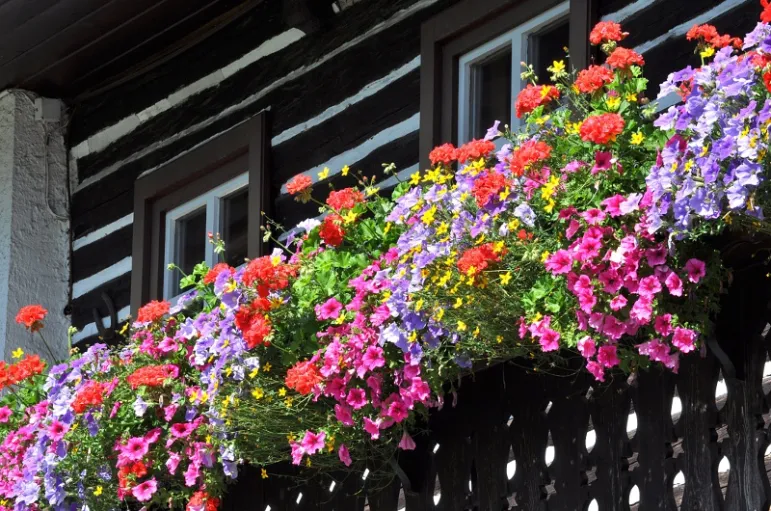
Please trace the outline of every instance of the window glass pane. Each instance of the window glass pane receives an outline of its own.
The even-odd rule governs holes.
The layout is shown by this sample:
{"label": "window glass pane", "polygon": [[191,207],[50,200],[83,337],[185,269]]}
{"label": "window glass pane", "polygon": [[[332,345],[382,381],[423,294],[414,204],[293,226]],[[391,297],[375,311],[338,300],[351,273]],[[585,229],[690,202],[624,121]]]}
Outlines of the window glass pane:
{"label": "window glass pane", "polygon": [[224,261],[232,266],[236,267],[244,263],[244,259],[247,257],[248,223],[247,215],[248,211],[248,186],[222,199],[221,235],[225,245]]}
{"label": "window glass pane", "polygon": [[511,48],[507,47],[473,66],[472,71],[472,97],[471,134],[473,138],[482,138],[495,121],[499,120],[504,124],[508,124],[511,117],[512,99],[511,95],[512,77],[512,63]]}
{"label": "window glass pane", "polygon": [[[187,275],[191,273],[195,265],[205,260],[205,253],[207,240],[206,223],[206,208],[203,207],[179,219],[175,223],[174,232],[175,242],[173,262]],[[172,296],[176,296],[180,292],[178,280],[182,277],[177,271],[173,277]]]}
{"label": "window glass pane", "polygon": [[566,69],[570,69],[569,62],[566,57],[566,53],[564,49],[569,46],[569,24],[567,20],[563,20],[557,24],[529,37],[529,49],[528,62],[532,64],[540,83],[550,83],[550,74],[547,69],[556,60],[561,60],[565,61]]}

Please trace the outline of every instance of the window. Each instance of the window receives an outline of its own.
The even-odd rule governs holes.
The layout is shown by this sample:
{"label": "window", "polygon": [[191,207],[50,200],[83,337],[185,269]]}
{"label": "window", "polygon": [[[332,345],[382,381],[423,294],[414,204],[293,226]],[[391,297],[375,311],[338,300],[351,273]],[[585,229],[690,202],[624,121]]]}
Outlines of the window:
{"label": "window", "polygon": [[[261,213],[270,204],[267,165],[267,149],[270,143],[265,112],[235,127],[148,174],[140,177],[135,184],[131,303],[133,311],[144,302],[154,299],[171,299],[179,295],[180,270],[187,275],[197,263],[204,261],[210,266],[222,261],[235,266],[243,264],[245,258],[259,256],[262,252],[260,229]],[[214,245],[209,242],[209,233],[218,233],[225,243],[225,254],[215,254]],[[179,270],[168,271],[168,264],[174,264]]]}
{"label": "window", "polygon": [[570,46],[571,66],[584,67],[589,59],[588,33],[596,16],[594,0],[526,0],[518,2],[503,0],[463,0],[424,23],[421,36],[421,105],[420,148],[424,166],[428,165],[426,158],[432,147],[443,142],[463,143],[474,138],[482,137],[496,119],[515,128],[519,125],[512,103],[524,85],[520,77],[523,61],[532,65],[537,75],[543,80],[548,80],[548,68],[554,59],[565,59],[564,48]]}
{"label": "window", "polygon": [[[234,267],[242,264],[247,255],[248,175],[245,173],[167,212],[165,219],[164,266],[167,270],[163,272],[164,286],[163,298],[170,299],[180,294],[179,281],[182,276],[191,273],[195,265],[204,260],[210,268],[219,262],[226,262]],[[224,254],[216,254],[214,245],[208,239],[208,233],[219,233],[225,244],[226,250]],[[180,270],[168,270],[169,265],[176,265]]]}
{"label": "window", "polygon": [[546,69],[554,59],[564,59],[564,49],[568,44],[568,2],[563,2],[505,33],[460,56],[458,67],[458,129],[457,140],[459,144],[484,135],[497,119],[515,129],[519,124],[512,107],[517,94],[526,85],[521,81],[522,61],[533,65],[537,75],[546,80],[548,76]]}

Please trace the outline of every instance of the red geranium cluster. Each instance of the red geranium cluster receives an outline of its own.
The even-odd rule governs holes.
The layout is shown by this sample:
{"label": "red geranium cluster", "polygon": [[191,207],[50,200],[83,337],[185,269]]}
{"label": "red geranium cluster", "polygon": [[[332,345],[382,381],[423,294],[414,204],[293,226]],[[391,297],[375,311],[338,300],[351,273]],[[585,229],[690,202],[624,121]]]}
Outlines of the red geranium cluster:
{"label": "red geranium cluster", "polygon": [[173,364],[167,364],[163,365],[159,365],[145,366],[137,369],[130,375],[126,379],[132,389],[136,389],[141,386],[155,387],[160,386],[168,379],[175,379],[179,374],[179,368]]}
{"label": "red geranium cluster", "polygon": [[300,174],[293,177],[287,184],[287,190],[291,195],[295,195],[303,192],[310,188],[312,184],[312,180],[308,175]]}
{"label": "red geranium cluster", "polygon": [[713,25],[707,24],[695,25],[687,32],[686,37],[688,41],[697,40],[700,45],[708,45],[718,49],[731,45],[738,49],[742,48],[742,39],[728,35],[721,35]]}
{"label": "red geranium cluster", "polygon": [[248,286],[257,285],[259,295],[265,297],[269,292],[286,288],[289,284],[289,279],[295,276],[297,272],[296,266],[282,262],[270,256],[264,256],[259,258],[251,260],[244,270],[242,277],[244,284]]}
{"label": "red geranium cluster", "polygon": [[269,318],[262,313],[266,310],[264,300],[259,298],[248,305],[243,305],[237,312],[235,316],[235,325],[242,331],[244,339],[250,350],[259,345],[269,346],[270,342],[265,339],[272,333],[272,326]]}
{"label": "red geranium cluster", "polygon": [[491,171],[487,171],[475,181],[473,186],[472,193],[476,201],[478,207],[484,207],[490,200],[501,192],[509,183],[503,175],[497,172]]}
{"label": "red geranium cluster", "polygon": [[147,474],[147,466],[141,461],[137,461],[121,466],[118,472],[119,489],[118,492],[119,497],[122,498],[127,495],[130,490],[136,485],[136,482]]}
{"label": "red geranium cluster", "polygon": [[136,321],[139,323],[149,323],[160,319],[169,312],[170,307],[170,303],[166,301],[160,301],[154,300],[145,305],[138,310]]}
{"label": "red geranium cluster", "polygon": [[761,0],[761,4],[763,8],[763,11],[760,16],[761,21],[765,23],[771,23],[771,2],[768,0]]}
{"label": "red geranium cluster", "polygon": [[456,159],[456,149],[452,143],[446,143],[436,147],[429,153],[429,159],[432,165],[436,165],[440,163],[448,165]]}
{"label": "red geranium cluster", "polygon": [[621,47],[617,47],[608,57],[606,63],[615,69],[628,69],[631,65],[644,66],[645,64],[644,58],[640,54],[633,50]]}
{"label": "red geranium cluster", "polygon": [[604,21],[597,23],[590,33],[589,40],[591,44],[596,45],[611,41],[618,42],[622,40],[629,35],[628,32],[623,32],[619,23],[611,21]]}
{"label": "red geranium cluster", "polygon": [[310,393],[315,385],[319,384],[323,379],[316,365],[309,361],[297,362],[287,373],[285,380],[285,384],[288,388],[293,389],[302,395],[306,395]]}
{"label": "red geranium cluster", "polygon": [[319,236],[324,242],[333,247],[337,247],[342,243],[345,233],[344,229],[342,227],[343,220],[341,216],[336,214],[332,214],[325,217],[319,231]]}
{"label": "red geranium cluster", "polygon": [[28,378],[42,373],[45,368],[45,364],[38,355],[27,356],[22,360],[9,366],[5,361],[0,361],[0,390],[8,386],[17,384]]}
{"label": "red geranium cluster", "polygon": [[515,103],[516,116],[520,118],[525,114],[529,113],[539,106],[547,104],[553,100],[559,99],[560,95],[559,90],[555,87],[548,85],[536,85],[528,84],[526,88],[520,92]]}
{"label": "red geranium cluster", "polygon": [[593,65],[579,72],[575,84],[580,92],[590,94],[598,90],[608,83],[612,82],[614,78],[613,72],[611,70],[603,66]]}
{"label": "red geranium cluster", "polygon": [[525,142],[511,154],[510,165],[512,173],[516,176],[522,176],[524,173],[532,164],[549,158],[552,148],[546,143],[542,141],[530,140]]}
{"label": "red geranium cluster", "polygon": [[467,250],[462,254],[457,263],[458,268],[463,275],[468,275],[473,267],[475,272],[479,272],[484,270],[492,263],[500,262],[500,256],[505,255],[506,249],[496,252],[493,243],[487,243]]}
{"label": "red geranium cluster", "polygon": [[91,406],[100,406],[103,402],[105,391],[105,384],[97,381],[92,380],[85,384],[77,394],[71,405],[73,410],[77,413],[82,413]]}
{"label": "red geranium cluster", "polygon": [[15,319],[17,323],[23,325],[32,332],[35,332],[43,328],[43,321],[48,311],[40,305],[28,305],[21,308],[17,314]]}
{"label": "red geranium cluster", "polygon": [[480,140],[473,140],[456,149],[456,159],[461,163],[471,160],[476,160],[483,157],[487,157],[491,152],[495,150],[495,144],[490,140],[478,139]]}
{"label": "red geranium cluster", "polygon": [[330,192],[326,202],[332,208],[337,211],[344,209],[351,209],[357,204],[364,202],[364,195],[359,191],[352,188],[346,188],[342,190]]}
{"label": "red geranium cluster", "polygon": [[582,140],[592,142],[598,144],[606,144],[615,140],[618,135],[622,133],[625,125],[625,121],[621,115],[614,113],[607,113],[599,115],[590,116],[583,122],[580,128],[580,133]]}
{"label": "red geranium cluster", "polygon": [[217,278],[223,271],[228,270],[232,273],[236,270],[232,267],[226,263],[218,263],[212,268],[207,272],[203,279],[204,284],[211,284],[215,282]]}
{"label": "red geranium cluster", "polygon": [[209,495],[204,491],[196,491],[191,497],[187,504],[186,511],[217,511],[220,503],[219,499]]}

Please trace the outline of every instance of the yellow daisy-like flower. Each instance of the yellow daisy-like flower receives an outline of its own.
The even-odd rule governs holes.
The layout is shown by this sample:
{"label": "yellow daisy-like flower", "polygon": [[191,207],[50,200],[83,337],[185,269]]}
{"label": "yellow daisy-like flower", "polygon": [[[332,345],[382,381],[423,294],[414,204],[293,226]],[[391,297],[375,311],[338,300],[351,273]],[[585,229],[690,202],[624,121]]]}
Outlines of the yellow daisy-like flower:
{"label": "yellow daisy-like flower", "polygon": [[460,308],[463,304],[463,299],[459,297],[457,297],[455,302],[453,306],[456,309]]}
{"label": "yellow daisy-like flower", "polygon": [[12,352],[12,357],[15,359],[20,359],[24,354],[24,352],[20,347],[18,348]]}
{"label": "yellow daisy-like flower", "polygon": [[287,397],[284,401],[284,403],[287,408],[291,408],[293,403],[293,398],[291,397]]}
{"label": "yellow daisy-like flower", "polygon": [[261,471],[261,477],[262,479],[266,479],[269,477],[267,472],[265,468],[262,468]]}
{"label": "yellow daisy-like flower", "polygon": [[638,131],[633,134],[631,138],[631,143],[634,145],[639,145],[645,140],[645,136],[642,132]]}
{"label": "yellow daisy-like flower", "polygon": [[93,494],[96,496],[100,496],[103,492],[103,487],[100,485],[94,489]]}
{"label": "yellow daisy-like flower", "polygon": [[461,332],[465,331],[467,330],[467,326],[462,320],[458,320],[457,325],[457,330]]}
{"label": "yellow daisy-like flower", "polygon": [[349,210],[343,217],[344,223],[347,224],[351,224],[355,222],[358,216],[353,210]]}
{"label": "yellow daisy-like flower", "polygon": [[286,396],[287,391],[284,387],[280,388],[278,392],[279,396],[283,397]]}
{"label": "yellow daisy-like flower", "polygon": [[512,278],[512,274],[510,272],[506,272],[501,275],[500,278],[501,285],[506,285],[510,282]]}
{"label": "yellow daisy-like flower", "polygon": [[541,255],[541,262],[545,262],[547,258],[548,258],[550,254],[549,251],[544,251]]}
{"label": "yellow daisy-like flower", "polygon": [[423,214],[422,221],[425,225],[429,225],[434,222],[437,209],[436,205],[433,205],[430,209]]}
{"label": "yellow daisy-like flower", "polygon": [[628,93],[625,97],[626,100],[633,103],[638,101],[638,98],[636,93]]}
{"label": "yellow daisy-like flower", "polygon": [[253,397],[257,400],[259,400],[263,398],[264,397],[264,393],[263,389],[258,387],[258,388],[253,389],[251,393]]}
{"label": "yellow daisy-like flower", "polygon": [[263,369],[264,369],[265,372],[270,372],[271,368],[272,367],[270,363],[266,363]]}
{"label": "yellow daisy-like flower", "polygon": [[412,174],[411,173],[409,184],[412,186],[417,186],[420,182],[420,177],[421,179],[420,172],[418,171]]}
{"label": "yellow daisy-like flower", "polygon": [[350,170],[350,168],[348,165],[344,165],[341,170],[341,173],[343,176],[347,176]]}
{"label": "yellow daisy-like flower", "polygon": [[249,374],[249,378],[253,379],[254,378],[258,375],[259,371],[259,368],[254,368]]}
{"label": "yellow daisy-like flower", "polygon": [[711,46],[707,46],[705,49],[700,52],[700,56],[703,58],[707,58],[712,57],[715,53],[715,49]]}
{"label": "yellow daisy-like flower", "polygon": [[329,176],[330,170],[328,167],[324,167],[323,170],[318,173],[318,176],[319,180],[323,180],[327,178]]}

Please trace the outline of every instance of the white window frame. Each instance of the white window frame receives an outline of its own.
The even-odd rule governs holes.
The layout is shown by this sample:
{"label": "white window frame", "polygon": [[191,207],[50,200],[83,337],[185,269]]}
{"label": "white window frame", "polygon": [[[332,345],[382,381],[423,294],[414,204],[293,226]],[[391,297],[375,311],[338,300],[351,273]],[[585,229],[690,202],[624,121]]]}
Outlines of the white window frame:
{"label": "white window frame", "polygon": [[[565,1],[505,33],[462,55],[459,59],[458,108],[458,145],[472,140],[472,115],[475,109],[472,104],[473,80],[473,67],[498,52],[507,48],[511,49],[512,68],[511,85],[511,97],[513,102],[522,88],[521,71],[521,62],[527,61],[529,37],[558,22],[565,19],[569,13],[570,1]],[[511,117],[507,122],[511,130],[517,130],[522,123],[516,116],[515,110],[512,104]]]}
{"label": "white window frame", "polygon": [[[248,187],[249,181],[249,173],[244,173],[169,211],[165,217],[164,264],[163,293],[164,299],[173,300],[182,294],[171,296],[174,288],[174,279],[179,279],[175,270],[168,270],[168,265],[174,263],[177,229],[178,221],[191,213],[205,207],[206,212],[206,233],[216,233],[222,231],[222,203],[227,197]],[[215,246],[207,241],[205,248],[205,263],[212,268],[218,261],[218,256],[215,252]]]}

